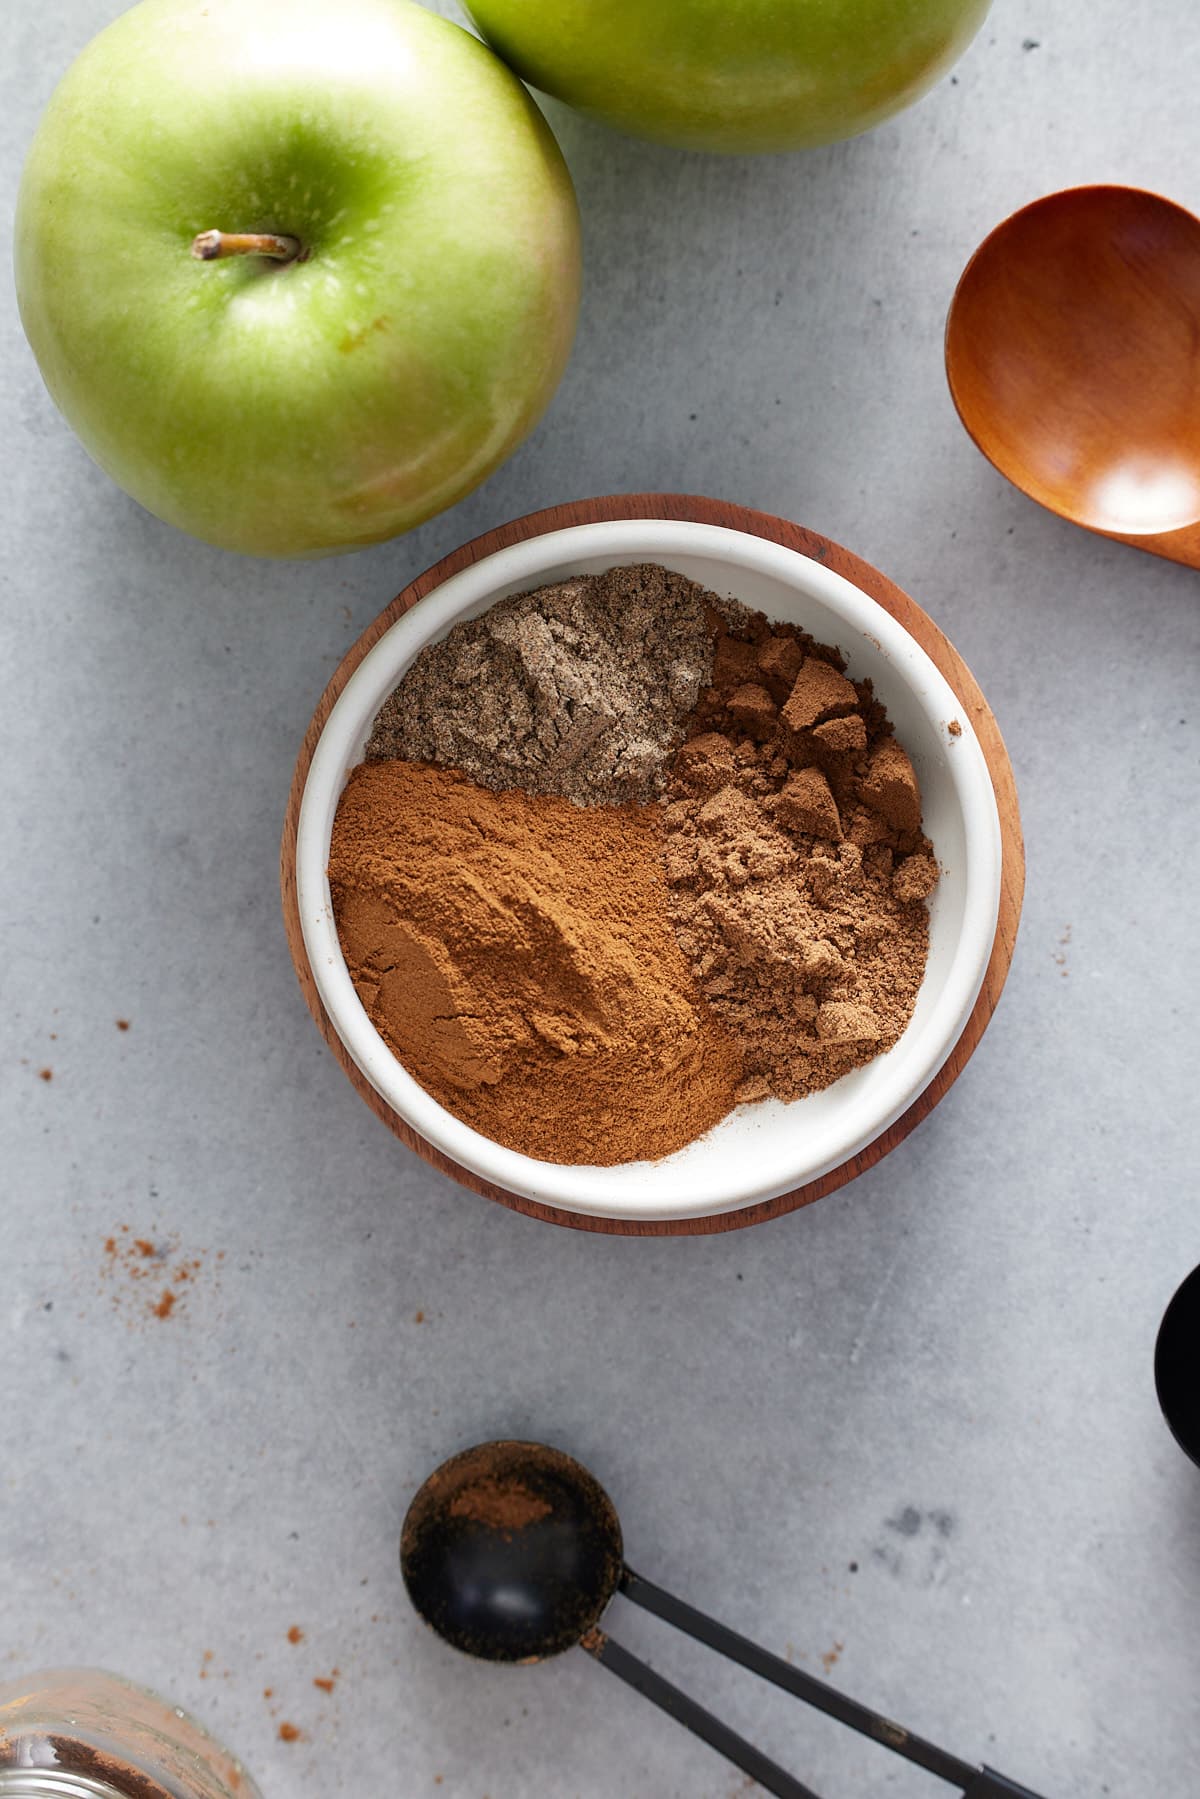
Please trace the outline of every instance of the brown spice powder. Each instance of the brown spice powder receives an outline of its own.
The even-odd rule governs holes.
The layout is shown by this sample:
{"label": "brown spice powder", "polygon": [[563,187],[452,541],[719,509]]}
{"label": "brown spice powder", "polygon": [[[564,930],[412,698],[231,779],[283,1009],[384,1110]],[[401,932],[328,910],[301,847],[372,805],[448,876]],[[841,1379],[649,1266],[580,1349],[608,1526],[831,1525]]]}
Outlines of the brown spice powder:
{"label": "brown spice powder", "polygon": [[[104,1239],[104,1257],[101,1267],[102,1278],[110,1289],[113,1308],[129,1310],[128,1303],[144,1282],[150,1284],[140,1292],[133,1315],[165,1321],[186,1315],[189,1292],[199,1284],[207,1251],[185,1258],[180,1253],[178,1241],[168,1236],[134,1236],[128,1223],[120,1225],[119,1232]],[[157,1297],[150,1297],[149,1286],[158,1288]],[[218,1253],[216,1261],[223,1260],[223,1252]]]}
{"label": "brown spice powder", "polygon": [[336,814],[328,865],[335,917],[349,972],[372,1022],[411,1074],[448,1110],[497,1142],[548,1161],[609,1164],[670,1154],[705,1132],[731,1109],[742,1069],[739,1049],[699,992],[672,928],[662,871],[663,811],[659,806],[580,808],[563,799],[481,789],[457,771],[397,760],[367,762],[353,769]]}
{"label": "brown spice powder", "polygon": [[599,575],[583,575],[499,602],[422,651],[378,715],[366,751],[367,758],[397,758],[459,767],[484,787],[565,796],[584,806],[635,801],[662,793],[668,759],[710,673],[711,651],[705,592],[695,582],[656,564],[615,567]]}
{"label": "brown spice powder", "polygon": [[552,1508],[548,1501],[533,1492],[518,1478],[482,1477],[453,1495],[448,1507],[449,1515],[498,1531],[515,1531],[523,1529],[549,1516]]}
{"label": "brown spice powder", "polygon": [[714,679],[697,712],[693,735],[677,754],[666,814],[666,866],[678,939],[715,1011],[736,1035],[745,1059],[739,1099],[799,1097],[826,1085],[895,1044],[912,1014],[928,951],[927,897],[938,879],[930,843],[922,834],[918,780],[868,682],[851,683],[839,653],[792,628],[738,608],[715,618]]}
{"label": "brown spice powder", "polygon": [[130,1766],[123,1757],[119,1760],[106,1750],[78,1737],[54,1735],[48,1739],[55,1757],[54,1766],[102,1783],[126,1799],[173,1799],[171,1795],[159,1781]]}

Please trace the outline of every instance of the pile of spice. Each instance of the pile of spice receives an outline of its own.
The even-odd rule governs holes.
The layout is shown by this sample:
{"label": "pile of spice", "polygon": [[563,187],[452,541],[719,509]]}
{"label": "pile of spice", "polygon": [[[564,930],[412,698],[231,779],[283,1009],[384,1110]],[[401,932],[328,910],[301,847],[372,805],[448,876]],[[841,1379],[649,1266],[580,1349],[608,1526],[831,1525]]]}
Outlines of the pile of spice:
{"label": "pile of spice", "polygon": [[499,602],[478,618],[456,626],[442,642],[426,647],[380,712],[366,749],[368,759],[399,758],[458,767],[485,788],[561,796],[585,807],[644,800],[662,792],[667,753],[677,745],[712,668],[711,628],[702,588],[658,565],[637,565],[572,579]]}
{"label": "pile of spice", "polygon": [[927,898],[938,881],[931,846],[921,831],[921,798],[913,767],[867,682],[851,683],[838,653],[758,614],[728,611],[717,627],[712,681],[674,766],[666,818],[666,870],[677,937],[711,1006],[737,1037],[744,1065],[738,1099],[793,1098],[821,1088],[895,1044],[911,1016],[928,951]]}
{"label": "pile of spice", "polygon": [[363,763],[352,772],[334,820],[329,869],[335,916],[350,976],[376,1028],[410,1073],[446,1108],[491,1139],[547,1161],[609,1164],[666,1155],[704,1134],[739,1102],[812,1093],[895,1044],[912,1013],[928,950],[927,898],[938,879],[914,771],[869,683],[849,680],[840,652],[653,564],[572,579],[503,601],[422,652],[380,712]]}
{"label": "pile of spice", "polygon": [[448,1110],[494,1140],[549,1161],[609,1163],[668,1154],[704,1132],[730,1110],[740,1073],[737,1051],[699,990],[671,926],[662,874],[662,809],[659,805],[580,808],[565,798],[481,788],[458,771],[396,759],[363,763],[353,770],[335,820],[329,872],[339,933],[351,977],[375,1026],[402,1063]]}

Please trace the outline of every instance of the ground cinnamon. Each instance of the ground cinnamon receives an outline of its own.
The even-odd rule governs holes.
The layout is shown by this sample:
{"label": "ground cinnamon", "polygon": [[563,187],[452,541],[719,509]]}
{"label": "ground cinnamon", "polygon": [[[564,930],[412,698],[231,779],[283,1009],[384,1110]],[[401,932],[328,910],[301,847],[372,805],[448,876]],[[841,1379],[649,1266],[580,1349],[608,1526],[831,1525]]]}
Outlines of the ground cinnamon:
{"label": "ground cinnamon", "polygon": [[516,1475],[509,1474],[501,1476],[482,1476],[455,1493],[448,1506],[448,1515],[479,1524],[491,1530],[510,1532],[521,1530],[548,1517],[552,1510],[551,1504]]}
{"label": "ground cinnamon", "polygon": [[349,973],[376,1028],[410,1073],[446,1108],[495,1141],[548,1161],[608,1164],[663,1156],[691,1142],[730,1111],[741,1074],[741,1053],[700,992],[671,925],[663,873],[663,809],[657,805],[580,807],[563,798],[480,788],[455,769],[383,759],[354,768],[336,814],[328,866],[334,911]]}

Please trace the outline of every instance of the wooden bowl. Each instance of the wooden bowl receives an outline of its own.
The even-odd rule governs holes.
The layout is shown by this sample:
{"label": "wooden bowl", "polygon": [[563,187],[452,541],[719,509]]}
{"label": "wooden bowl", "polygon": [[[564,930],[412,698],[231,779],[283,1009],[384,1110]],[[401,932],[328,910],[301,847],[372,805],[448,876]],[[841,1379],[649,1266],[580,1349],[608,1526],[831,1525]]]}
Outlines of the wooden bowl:
{"label": "wooden bowl", "polygon": [[[326,688],[300,750],[287,809],[281,855],[281,880],[285,925],[300,984],[316,1022],[333,1053],[368,1105],[401,1139],[433,1165],[475,1191],[535,1218],[580,1229],[627,1235],[691,1235],[742,1227],[780,1215],[830,1192],[880,1160],[936,1105],[971,1055],[993,1011],[1009,967],[1019,918],[1024,876],[1024,862],[1013,774],[998,729],[968,669],[926,615],[885,577],[837,545],[787,521],[728,504],[689,496],[645,494],[610,497],[547,509],[494,530],[453,552],[407,587],[353,645]],[[875,1140],[839,1166],[794,1191],[734,1211],[667,1222],[596,1217],[561,1210],[496,1185],[463,1168],[423,1138],[384,1101],[351,1059],[323,1006],[309,965],[297,905],[296,842],[301,801],[317,742],[337,698],[370,649],[401,615],[452,575],[507,545],[572,526],[619,519],[683,519],[756,535],[818,561],[855,584],[893,616],[930,657],[955,694],[961,712],[975,729],[991,776],[1001,827],[1002,873],[998,925],[979,999],[947,1060],[918,1098]]]}

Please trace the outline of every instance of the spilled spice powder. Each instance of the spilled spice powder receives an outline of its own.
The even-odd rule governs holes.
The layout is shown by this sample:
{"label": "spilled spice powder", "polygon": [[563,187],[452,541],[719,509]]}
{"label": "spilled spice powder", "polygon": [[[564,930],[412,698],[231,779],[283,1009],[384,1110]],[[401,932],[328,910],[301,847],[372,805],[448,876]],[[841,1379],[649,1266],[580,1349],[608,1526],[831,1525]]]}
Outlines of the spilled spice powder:
{"label": "spilled spice powder", "polygon": [[694,1140],[730,1111],[741,1072],[739,1050],[698,990],[671,926],[662,874],[662,807],[579,807],[564,799],[482,789],[454,770],[393,760],[366,762],[352,771],[333,824],[329,876],[336,921],[349,972],[375,1027],[412,1075],[450,1111],[495,1141],[549,1161],[606,1164],[663,1156]]}
{"label": "spilled spice powder", "polygon": [[[185,1313],[188,1293],[197,1284],[204,1266],[204,1251],[184,1258],[175,1239],[134,1236],[128,1225],[120,1225],[119,1232],[104,1239],[104,1256],[101,1273],[111,1292],[111,1302],[114,1308],[132,1311],[133,1319],[164,1321]],[[151,1297],[143,1282],[159,1289],[157,1297]],[[138,1303],[130,1305],[136,1294]]]}

